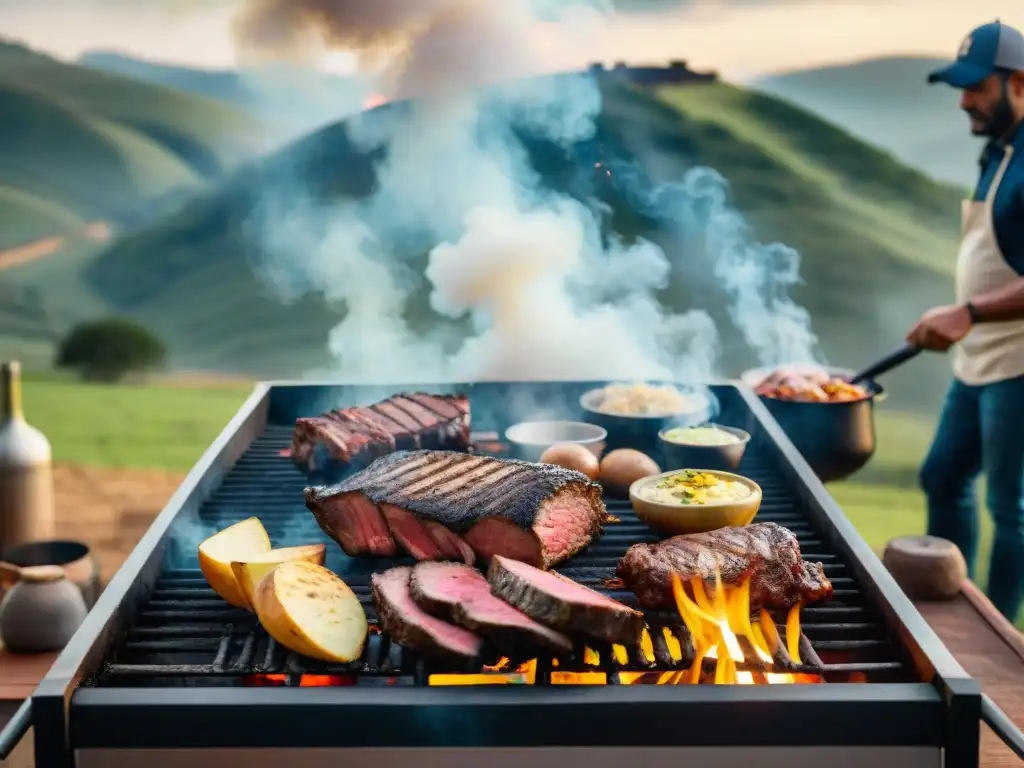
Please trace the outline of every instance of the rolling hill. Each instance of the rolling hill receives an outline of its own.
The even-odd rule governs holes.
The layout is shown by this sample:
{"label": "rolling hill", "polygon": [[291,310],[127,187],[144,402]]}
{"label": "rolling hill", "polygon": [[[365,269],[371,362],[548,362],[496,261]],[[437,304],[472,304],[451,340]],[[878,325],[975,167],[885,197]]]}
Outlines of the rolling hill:
{"label": "rolling hill", "polygon": [[208,99],[64,63],[16,44],[0,42],[0,251],[38,237],[76,232],[83,221],[102,219],[137,223],[154,200],[168,194],[179,199],[186,192],[221,177],[243,162],[269,148],[264,127],[244,110]]}
{"label": "rolling hill", "polygon": [[308,70],[269,68],[259,71],[219,70],[196,68],[149,61],[110,51],[89,51],[79,57],[78,63],[85,67],[235,105],[253,114],[272,115],[289,136],[296,136],[360,110],[364,97],[361,84],[354,79]]}
{"label": "rolling hill", "polygon": [[[522,137],[536,168],[551,186],[582,196],[597,195],[615,209],[615,229],[626,238],[645,235],[672,252],[680,244],[614,186],[591,178],[594,157],[636,165],[653,179],[674,179],[695,165],[712,166],[729,179],[731,200],[747,218],[761,242],[785,242],[801,251],[803,282],[794,297],[810,310],[827,355],[835,364],[858,365],[894,346],[923,308],[949,297],[959,190],[938,183],[811,114],[775,98],[727,85],[667,88],[649,93],[611,80],[603,85],[604,106],[595,138],[563,150]],[[250,267],[260,248],[248,237],[243,225],[259,203],[310,197],[320,200],[365,195],[374,187],[377,157],[358,150],[344,122],[316,132],[237,174],[165,219],[127,237],[99,256],[85,256],[58,274],[44,261],[9,271],[8,279],[52,297],[46,317],[57,323],[70,319],[69,307],[108,308],[134,316],[157,331],[170,344],[175,366],[292,377],[327,362],[327,334],[346,309],[312,296],[287,304],[273,297]],[[940,395],[946,360],[927,356],[889,381],[912,404],[929,408]],[[661,297],[667,307],[704,306],[727,327],[721,292],[679,273]],[[725,359],[733,372],[755,361],[735,334],[725,339]],[[421,327],[437,321],[420,293],[406,307]],[[404,104],[391,104],[378,111],[383,118],[401,116]]]}
{"label": "rolling hill", "polygon": [[967,186],[974,184],[981,141],[970,136],[966,119],[957,107],[957,92],[942,85],[929,86],[926,82],[927,74],[946,62],[938,59],[915,57],[894,57],[870,60],[844,65],[780,73],[754,80],[751,85],[762,91],[779,96],[829,120],[868,142],[893,153],[904,162],[925,171],[936,179]]}

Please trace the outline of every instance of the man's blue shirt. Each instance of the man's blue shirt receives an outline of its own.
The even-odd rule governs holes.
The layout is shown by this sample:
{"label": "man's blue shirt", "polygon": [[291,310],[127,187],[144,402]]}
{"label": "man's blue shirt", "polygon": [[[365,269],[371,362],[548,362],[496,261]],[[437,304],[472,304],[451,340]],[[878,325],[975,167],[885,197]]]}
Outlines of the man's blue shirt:
{"label": "man's blue shirt", "polygon": [[[1013,156],[997,191],[993,206],[994,229],[997,241],[1004,256],[1012,268],[1024,277],[1024,125],[1018,127],[1010,142],[1014,148]],[[981,172],[974,196],[975,201],[985,200],[1006,152],[1005,145],[995,141],[987,146],[981,160]]]}

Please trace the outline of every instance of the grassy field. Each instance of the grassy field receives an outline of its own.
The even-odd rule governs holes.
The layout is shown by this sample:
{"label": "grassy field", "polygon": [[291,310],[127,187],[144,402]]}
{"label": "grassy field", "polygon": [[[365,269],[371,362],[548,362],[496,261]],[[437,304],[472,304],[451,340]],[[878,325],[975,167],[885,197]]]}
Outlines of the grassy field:
{"label": "grassy field", "polygon": [[91,385],[54,375],[27,375],[24,387],[24,405],[28,421],[45,433],[52,444],[55,462],[114,468],[147,468],[188,471],[227,423],[251,391],[253,385],[242,382],[207,388],[176,385]]}

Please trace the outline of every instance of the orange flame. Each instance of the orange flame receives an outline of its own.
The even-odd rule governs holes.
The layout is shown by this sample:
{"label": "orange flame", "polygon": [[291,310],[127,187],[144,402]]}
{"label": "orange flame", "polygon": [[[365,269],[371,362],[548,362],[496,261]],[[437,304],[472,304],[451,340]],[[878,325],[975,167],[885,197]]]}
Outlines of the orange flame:
{"label": "orange flame", "polygon": [[[748,661],[738,638],[744,638],[762,668],[771,671],[780,640],[777,627],[768,613],[762,609],[755,624],[751,619],[750,594],[750,578],[745,579],[739,586],[727,588],[717,572],[712,591],[709,595],[702,578],[696,576],[688,582],[694,597],[689,597],[680,578],[673,574],[672,589],[678,611],[691,636],[696,655],[689,671],[688,683],[699,684],[705,659],[715,659],[714,684],[755,684],[753,672],[737,670],[737,665]],[[788,615],[786,625],[786,646],[792,661],[800,663],[799,644],[801,635],[799,605],[794,605]],[[791,674],[765,671],[765,680],[772,684],[787,684],[797,682],[797,677]]]}

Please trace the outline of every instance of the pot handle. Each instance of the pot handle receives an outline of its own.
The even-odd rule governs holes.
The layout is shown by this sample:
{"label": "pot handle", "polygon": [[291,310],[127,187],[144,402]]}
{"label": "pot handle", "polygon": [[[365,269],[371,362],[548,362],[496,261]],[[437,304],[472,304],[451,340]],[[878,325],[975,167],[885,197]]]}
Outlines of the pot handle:
{"label": "pot handle", "polygon": [[1024,735],[988,695],[981,694],[981,718],[1003,742],[1019,759],[1024,760]]}
{"label": "pot handle", "polygon": [[31,697],[24,700],[10,721],[0,733],[0,761],[5,761],[26,735],[32,723],[32,706]]}

